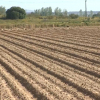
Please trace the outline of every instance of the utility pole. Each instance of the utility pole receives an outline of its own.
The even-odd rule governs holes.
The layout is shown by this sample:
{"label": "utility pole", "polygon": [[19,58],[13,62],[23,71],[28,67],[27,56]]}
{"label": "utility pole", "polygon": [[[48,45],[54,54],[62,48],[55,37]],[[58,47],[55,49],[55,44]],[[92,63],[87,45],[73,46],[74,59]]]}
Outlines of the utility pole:
{"label": "utility pole", "polygon": [[85,0],[85,17],[87,17],[87,0]]}

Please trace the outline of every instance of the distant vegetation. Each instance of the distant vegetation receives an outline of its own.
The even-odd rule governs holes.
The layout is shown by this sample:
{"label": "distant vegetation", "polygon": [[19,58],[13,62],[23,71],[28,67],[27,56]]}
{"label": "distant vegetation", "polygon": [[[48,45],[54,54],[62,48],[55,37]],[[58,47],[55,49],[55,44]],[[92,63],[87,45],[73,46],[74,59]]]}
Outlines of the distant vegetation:
{"label": "distant vegetation", "polygon": [[54,12],[53,12],[51,7],[42,8],[44,7],[40,8],[42,9],[36,9],[34,12],[30,13],[35,15],[42,16],[66,16],[67,18],[67,10],[66,9],[62,11],[61,9],[57,7],[58,8],[55,8]]}
{"label": "distant vegetation", "polygon": [[95,14],[92,16],[93,18],[98,17],[100,18],[100,12],[96,14]]}
{"label": "distant vegetation", "polygon": [[[43,8],[43,7],[40,9],[33,10],[35,11],[30,13],[36,16],[54,16],[65,17],[69,17],[73,19],[75,18],[75,19],[79,17],[85,17],[85,11],[83,11],[80,9],[79,13],[74,14],[76,13],[70,13],[70,15],[66,9],[63,10],[58,7],[56,7],[54,11],[53,11],[51,7],[49,7]],[[93,15],[96,15],[94,14],[93,13],[92,9],[89,13],[88,11],[88,16],[86,17],[91,17],[92,19]],[[99,14],[99,16],[100,16],[100,15]]]}
{"label": "distant vegetation", "polygon": [[4,15],[6,11],[5,7],[0,6],[0,15]]}
{"label": "distant vegetation", "polygon": [[66,9],[62,10],[59,8],[58,7],[53,11],[51,7],[48,7],[34,10],[34,11],[29,14],[26,14],[25,10],[23,8],[17,7],[12,7],[6,11],[4,6],[3,8],[1,5],[0,10],[0,27],[4,27],[8,28],[15,27],[21,27],[19,28],[26,27],[59,27],[76,26],[85,26],[96,25],[100,25],[100,13],[94,14],[92,10],[89,13],[88,11],[88,15],[89,16],[85,17],[85,12],[81,10],[80,9],[79,13],[70,13],[70,15]]}
{"label": "distant vegetation", "polygon": [[79,16],[75,14],[71,14],[68,16],[72,19],[75,19],[79,17]]}
{"label": "distant vegetation", "polygon": [[25,10],[19,7],[12,7],[6,11],[6,18],[9,19],[24,19],[26,15],[26,14]]}
{"label": "distant vegetation", "polygon": [[6,13],[6,11],[5,7],[1,6],[0,7],[0,16],[1,18],[5,17]]}

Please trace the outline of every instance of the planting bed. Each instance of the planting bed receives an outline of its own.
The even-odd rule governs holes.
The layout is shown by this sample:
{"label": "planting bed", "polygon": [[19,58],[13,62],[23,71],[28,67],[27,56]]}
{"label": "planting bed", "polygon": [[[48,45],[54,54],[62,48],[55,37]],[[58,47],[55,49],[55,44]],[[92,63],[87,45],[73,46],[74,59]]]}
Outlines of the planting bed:
{"label": "planting bed", "polygon": [[73,28],[45,28],[41,29],[37,28],[32,30],[1,30],[0,33],[0,93],[1,95],[0,100],[100,100],[100,28],[98,27],[75,27]]}

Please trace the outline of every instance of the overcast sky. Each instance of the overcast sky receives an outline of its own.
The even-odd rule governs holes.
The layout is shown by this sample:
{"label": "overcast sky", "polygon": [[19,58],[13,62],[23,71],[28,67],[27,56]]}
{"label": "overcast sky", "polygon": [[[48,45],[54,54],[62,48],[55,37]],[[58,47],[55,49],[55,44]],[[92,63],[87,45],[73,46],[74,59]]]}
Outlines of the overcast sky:
{"label": "overcast sky", "polygon": [[[57,7],[61,8],[63,11],[63,9],[67,9],[67,11],[79,11],[81,8],[84,12],[85,6],[85,0],[0,0],[0,6],[3,6],[7,9],[13,6],[18,6],[23,8],[27,10],[32,10],[34,11],[35,9],[39,9],[43,7],[52,7],[53,9],[53,10]],[[100,11],[100,0],[87,0],[87,3],[88,7],[87,8],[89,12],[91,10],[96,11]]]}

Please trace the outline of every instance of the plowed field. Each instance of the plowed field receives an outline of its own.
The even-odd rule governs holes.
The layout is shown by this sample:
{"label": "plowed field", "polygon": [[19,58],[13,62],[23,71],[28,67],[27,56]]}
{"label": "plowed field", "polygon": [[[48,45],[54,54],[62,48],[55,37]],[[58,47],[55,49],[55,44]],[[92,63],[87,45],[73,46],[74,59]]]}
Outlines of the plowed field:
{"label": "plowed field", "polygon": [[1,30],[0,33],[0,100],[100,100],[100,28],[98,27],[77,27],[75,28],[47,28],[39,29],[37,28],[33,30]]}

